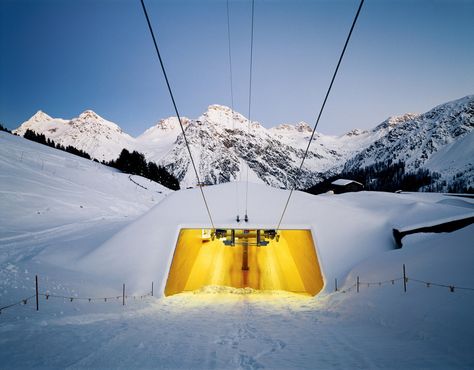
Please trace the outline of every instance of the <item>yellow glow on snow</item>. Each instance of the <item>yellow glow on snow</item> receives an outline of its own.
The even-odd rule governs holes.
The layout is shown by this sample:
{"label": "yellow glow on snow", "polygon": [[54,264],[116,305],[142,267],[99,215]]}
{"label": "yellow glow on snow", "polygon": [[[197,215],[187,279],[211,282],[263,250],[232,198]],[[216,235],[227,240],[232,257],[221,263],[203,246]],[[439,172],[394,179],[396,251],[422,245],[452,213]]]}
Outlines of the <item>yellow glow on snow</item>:
{"label": "yellow glow on snow", "polygon": [[242,271],[242,259],[244,247],[240,245],[232,246],[225,246],[221,240],[202,240],[202,229],[182,229],[179,236],[165,290],[165,296],[187,291],[194,291],[207,286],[224,286],[236,288],[249,288],[257,290],[272,291],[278,290],[315,295],[323,288],[323,281],[310,230],[281,230],[279,242],[273,240],[266,246],[248,246],[248,271]]}

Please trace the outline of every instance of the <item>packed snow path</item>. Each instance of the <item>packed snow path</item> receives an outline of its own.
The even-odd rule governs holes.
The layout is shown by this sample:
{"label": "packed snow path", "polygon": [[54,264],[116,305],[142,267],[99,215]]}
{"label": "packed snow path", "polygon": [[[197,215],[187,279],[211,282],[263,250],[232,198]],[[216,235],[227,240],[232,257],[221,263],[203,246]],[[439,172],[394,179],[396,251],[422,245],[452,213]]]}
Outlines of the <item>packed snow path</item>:
{"label": "packed snow path", "polygon": [[[440,344],[437,340],[421,330],[414,336],[412,332],[399,328],[382,319],[383,313],[375,314],[371,307],[372,301],[367,301],[357,308],[360,312],[369,311],[372,315],[347,316],[334,307],[337,303],[334,295],[316,299],[310,299],[288,293],[246,295],[212,291],[197,294],[185,293],[162,299],[149,299],[145,302],[132,302],[123,308],[117,304],[104,310],[105,305],[96,305],[98,312],[90,313],[90,303],[75,303],[57,315],[53,314],[55,305],[44,305],[44,309],[38,313],[31,311],[9,319],[10,323],[2,322],[0,340],[2,368],[24,367],[45,368],[174,368],[189,369],[334,368],[348,369],[365,368],[462,368],[472,366],[474,362],[465,352],[467,343],[460,347],[455,343]],[[409,310],[414,301],[401,299],[398,309]]]}

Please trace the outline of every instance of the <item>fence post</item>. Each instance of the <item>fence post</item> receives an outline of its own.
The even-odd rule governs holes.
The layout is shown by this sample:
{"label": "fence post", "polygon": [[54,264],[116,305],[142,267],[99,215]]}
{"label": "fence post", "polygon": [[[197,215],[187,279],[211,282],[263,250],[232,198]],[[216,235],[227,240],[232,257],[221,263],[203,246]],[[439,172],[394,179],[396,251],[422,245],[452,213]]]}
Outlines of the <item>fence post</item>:
{"label": "fence post", "polygon": [[36,295],[36,310],[39,311],[39,288],[38,279],[38,275],[35,275],[35,279]]}
{"label": "fence post", "polygon": [[152,280],[152,283],[151,296],[154,296],[154,284]]}
{"label": "fence post", "polygon": [[337,282],[337,278],[335,278],[335,290],[337,293],[338,289]]}
{"label": "fence post", "polygon": [[360,286],[359,276],[357,276],[357,293],[359,293],[359,284]]}
{"label": "fence post", "polygon": [[123,300],[121,301],[123,301],[123,305],[125,305],[125,282],[123,285],[123,297],[122,295]]}
{"label": "fence post", "polygon": [[407,284],[406,271],[405,264],[403,264],[403,275],[404,289],[405,294],[407,290]]}

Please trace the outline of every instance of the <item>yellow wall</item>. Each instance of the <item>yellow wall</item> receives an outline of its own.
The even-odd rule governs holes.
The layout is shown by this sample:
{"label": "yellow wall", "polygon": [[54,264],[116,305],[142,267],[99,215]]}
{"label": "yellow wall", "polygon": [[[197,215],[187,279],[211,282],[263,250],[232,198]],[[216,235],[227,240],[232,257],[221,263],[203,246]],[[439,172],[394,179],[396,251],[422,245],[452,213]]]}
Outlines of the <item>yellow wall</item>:
{"label": "yellow wall", "polygon": [[249,271],[242,271],[242,262],[243,246],[239,245],[233,247],[225,246],[221,240],[203,241],[201,237],[201,229],[182,229],[179,236],[165,289],[166,296],[175,294],[184,291],[192,291],[208,285],[218,285],[239,288],[249,287],[254,289],[267,290],[282,290],[313,295],[317,294],[323,287],[323,280],[310,230],[280,230],[280,241],[273,240],[266,246],[249,246],[248,260],[249,266]]}

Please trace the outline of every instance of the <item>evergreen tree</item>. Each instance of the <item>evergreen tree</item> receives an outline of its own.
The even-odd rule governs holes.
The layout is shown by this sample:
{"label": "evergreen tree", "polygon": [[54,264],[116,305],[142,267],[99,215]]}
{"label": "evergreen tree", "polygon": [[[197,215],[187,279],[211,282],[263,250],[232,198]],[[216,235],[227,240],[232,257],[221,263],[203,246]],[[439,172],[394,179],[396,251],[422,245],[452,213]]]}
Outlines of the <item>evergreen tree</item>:
{"label": "evergreen tree", "polygon": [[124,148],[117,159],[107,162],[102,162],[107,165],[116,168],[125,173],[139,175],[161,184],[171,189],[176,190],[180,189],[178,179],[168,172],[165,167],[159,166],[152,162],[147,162],[144,155],[136,151],[130,152]]}
{"label": "evergreen tree", "polygon": [[5,127],[1,124],[0,125],[0,131],[4,131],[11,134],[11,131]]}
{"label": "evergreen tree", "polygon": [[23,137],[26,139],[33,141],[64,151],[68,152],[72,154],[80,156],[87,159],[91,159],[91,156],[87,153],[72,146],[65,147],[59,143],[57,144],[51,139],[47,139],[44,134],[38,134],[31,130],[27,129]]}
{"label": "evergreen tree", "polygon": [[393,192],[397,190],[412,191],[418,191],[423,187],[432,186],[432,183],[441,176],[436,173],[432,173],[426,169],[419,169],[415,172],[405,173],[405,163],[401,161],[393,163],[390,160],[385,162],[378,162],[373,165],[348,171],[344,171],[337,175],[332,176],[326,179],[310,188],[304,191],[314,194],[319,194],[327,191],[332,188],[331,183],[335,180],[339,178],[351,179],[364,184],[365,190],[382,191]]}

